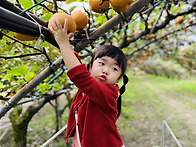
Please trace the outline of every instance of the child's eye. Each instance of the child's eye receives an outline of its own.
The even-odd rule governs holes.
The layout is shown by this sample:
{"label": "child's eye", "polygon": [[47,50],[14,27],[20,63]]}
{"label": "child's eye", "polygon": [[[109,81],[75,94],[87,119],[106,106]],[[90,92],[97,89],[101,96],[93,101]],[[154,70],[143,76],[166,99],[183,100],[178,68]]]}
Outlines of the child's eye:
{"label": "child's eye", "polygon": [[99,62],[99,64],[103,66],[104,65],[106,65],[102,62]]}
{"label": "child's eye", "polygon": [[113,67],[114,72],[115,71],[117,71],[119,70],[115,67]]}

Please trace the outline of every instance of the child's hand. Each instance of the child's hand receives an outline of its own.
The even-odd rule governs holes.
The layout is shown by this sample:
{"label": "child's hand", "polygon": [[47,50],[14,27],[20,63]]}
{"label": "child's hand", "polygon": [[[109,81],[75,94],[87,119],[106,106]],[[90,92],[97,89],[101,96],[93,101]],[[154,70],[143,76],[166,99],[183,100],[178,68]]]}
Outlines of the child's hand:
{"label": "child's hand", "polygon": [[51,31],[54,35],[56,41],[60,48],[61,53],[65,64],[68,70],[76,66],[81,64],[77,57],[75,56],[74,51],[69,41],[69,40],[73,35],[73,33],[69,33],[67,32],[68,28],[68,21],[69,20],[65,19],[64,26],[62,27],[59,19],[57,18],[56,20],[52,22],[52,27],[50,29]]}
{"label": "child's hand", "polygon": [[69,40],[73,35],[73,33],[67,33],[68,24],[68,20],[66,18],[65,20],[63,28],[60,22],[59,18],[57,18],[55,22],[54,20],[52,23],[52,27],[50,27],[50,29],[54,36],[56,41],[59,46],[63,46],[67,44],[68,42],[69,44]]}

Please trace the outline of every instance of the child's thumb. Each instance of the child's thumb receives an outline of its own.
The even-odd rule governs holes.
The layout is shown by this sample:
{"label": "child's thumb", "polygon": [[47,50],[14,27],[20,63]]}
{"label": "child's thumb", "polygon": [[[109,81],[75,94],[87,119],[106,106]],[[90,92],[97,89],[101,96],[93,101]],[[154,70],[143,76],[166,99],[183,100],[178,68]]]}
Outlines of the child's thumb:
{"label": "child's thumb", "polygon": [[74,35],[72,32],[68,34],[69,39],[73,37]]}

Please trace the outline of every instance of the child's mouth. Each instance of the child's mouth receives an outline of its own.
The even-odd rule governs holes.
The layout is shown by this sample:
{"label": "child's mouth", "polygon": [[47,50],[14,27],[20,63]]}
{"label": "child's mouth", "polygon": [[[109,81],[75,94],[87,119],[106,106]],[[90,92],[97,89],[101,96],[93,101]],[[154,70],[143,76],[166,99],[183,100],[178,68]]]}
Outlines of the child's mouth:
{"label": "child's mouth", "polygon": [[107,80],[107,77],[105,75],[101,75],[99,78],[99,80],[103,81]]}

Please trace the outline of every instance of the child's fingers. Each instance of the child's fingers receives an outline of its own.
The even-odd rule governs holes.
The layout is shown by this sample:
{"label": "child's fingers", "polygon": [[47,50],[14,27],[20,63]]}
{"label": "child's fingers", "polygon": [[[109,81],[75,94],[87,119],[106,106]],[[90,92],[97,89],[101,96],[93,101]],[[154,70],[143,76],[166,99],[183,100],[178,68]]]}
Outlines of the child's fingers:
{"label": "child's fingers", "polygon": [[68,30],[67,29],[68,27],[68,20],[66,18],[64,24],[64,29]]}
{"label": "child's fingers", "polygon": [[57,29],[57,26],[55,20],[52,21],[52,26],[53,30]]}
{"label": "child's fingers", "polygon": [[50,30],[52,33],[53,34],[54,34],[54,30],[52,26],[51,25]]}
{"label": "child's fingers", "polygon": [[61,29],[62,27],[61,22],[60,24],[60,20],[57,16],[56,21],[57,27]]}

